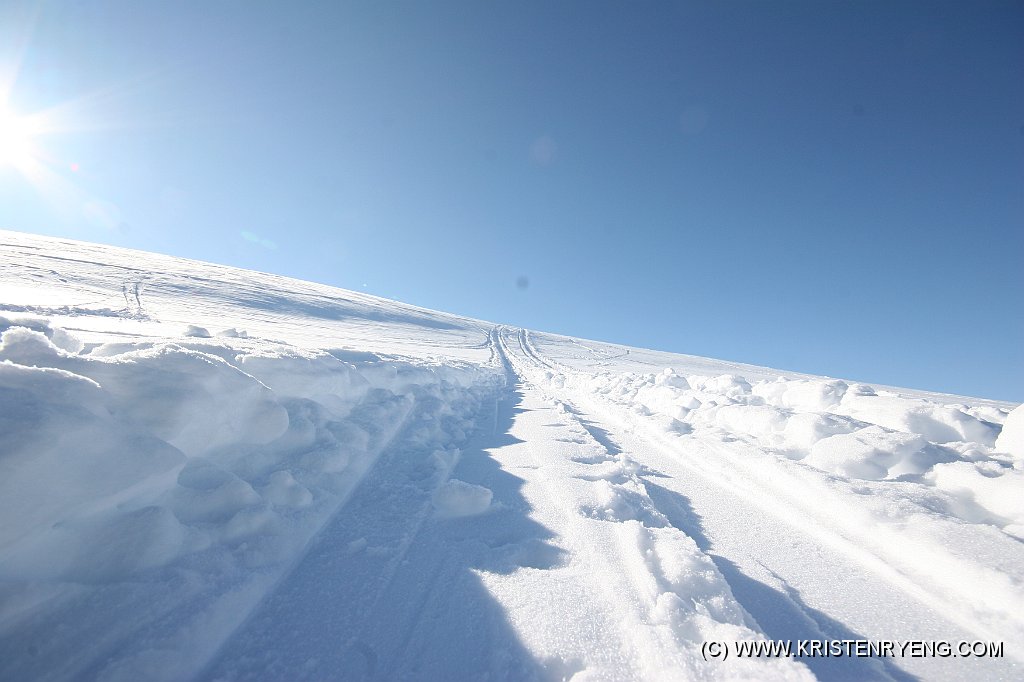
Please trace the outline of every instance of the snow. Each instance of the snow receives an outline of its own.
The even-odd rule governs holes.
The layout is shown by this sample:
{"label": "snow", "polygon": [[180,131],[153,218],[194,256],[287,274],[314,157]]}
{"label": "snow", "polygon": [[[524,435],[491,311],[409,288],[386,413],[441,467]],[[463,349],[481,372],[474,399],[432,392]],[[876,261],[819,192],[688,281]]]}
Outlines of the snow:
{"label": "snow", "polygon": [[[1024,624],[1024,406],[882,386],[519,330],[284,277],[70,241],[0,231],[0,679],[833,679],[1010,679],[1019,676]],[[979,640],[1006,642],[1003,658],[704,658],[702,644],[766,639]]]}
{"label": "snow", "polygon": [[1002,452],[1008,453],[1014,456],[1017,468],[1024,468],[1024,405],[1016,407],[1006,418],[998,437],[995,442],[995,448]]}
{"label": "snow", "polygon": [[492,491],[485,487],[464,482],[457,479],[450,479],[438,488],[434,498],[434,506],[440,518],[452,518],[476,515],[485,512],[490,506],[493,495]]}

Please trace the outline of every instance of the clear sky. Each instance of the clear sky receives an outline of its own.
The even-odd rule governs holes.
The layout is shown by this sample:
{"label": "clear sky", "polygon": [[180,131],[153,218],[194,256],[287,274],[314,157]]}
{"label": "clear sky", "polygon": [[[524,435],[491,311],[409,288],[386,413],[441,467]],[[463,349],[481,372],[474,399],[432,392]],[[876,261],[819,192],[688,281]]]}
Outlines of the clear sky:
{"label": "clear sky", "polygon": [[127,246],[295,276],[456,313],[554,332],[860,380],[1021,401],[1024,394],[1024,5],[1019,2],[726,2],[722,3],[476,2],[83,2],[0,3],[0,95],[10,116],[31,115],[33,149],[0,162],[0,227]]}

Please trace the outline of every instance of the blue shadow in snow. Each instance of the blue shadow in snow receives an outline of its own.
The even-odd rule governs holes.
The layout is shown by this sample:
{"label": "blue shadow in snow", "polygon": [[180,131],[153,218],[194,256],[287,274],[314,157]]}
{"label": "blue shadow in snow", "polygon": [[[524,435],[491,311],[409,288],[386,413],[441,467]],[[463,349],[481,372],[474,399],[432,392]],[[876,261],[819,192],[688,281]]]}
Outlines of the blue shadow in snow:
{"label": "blue shadow in snow", "polygon": [[489,512],[476,516],[440,520],[434,515],[430,499],[441,478],[432,448],[415,444],[415,419],[407,432],[374,466],[345,506],[320,534],[314,547],[222,648],[202,679],[327,679],[368,680],[547,679],[557,672],[537,661],[520,641],[505,612],[480,581],[479,571],[507,574],[523,566],[544,569],[560,565],[564,552],[548,542],[554,534],[528,517],[531,509],[521,492],[524,480],[502,469],[487,450],[518,444],[510,432],[515,415],[523,411],[520,392],[510,389],[494,406],[494,413],[480,416],[478,433],[464,450],[450,477],[491,489],[494,497]]}
{"label": "blue shadow in snow", "polygon": [[[805,604],[796,590],[784,583],[784,591],[746,575],[734,562],[711,552],[711,544],[703,529],[702,521],[686,497],[644,479],[645,486],[654,504],[666,517],[673,526],[690,536],[702,551],[709,555],[729,585],[735,598],[756,621],[769,640],[806,640],[843,639],[862,640],[867,638],[824,613]],[[866,680],[891,679],[901,682],[912,682],[919,678],[900,669],[889,658],[807,657],[796,659],[807,665],[819,679],[861,681]]]}

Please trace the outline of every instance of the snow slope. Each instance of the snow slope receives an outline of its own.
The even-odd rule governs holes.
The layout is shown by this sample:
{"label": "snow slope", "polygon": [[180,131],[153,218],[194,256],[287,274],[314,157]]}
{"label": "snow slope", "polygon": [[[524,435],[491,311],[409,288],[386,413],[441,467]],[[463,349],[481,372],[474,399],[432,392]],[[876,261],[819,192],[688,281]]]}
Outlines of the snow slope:
{"label": "snow slope", "polygon": [[[0,679],[26,679],[588,679],[1020,679],[1024,653],[1024,411],[999,402],[883,387],[538,333],[430,311],[370,296],[261,273],[84,243],[0,231]],[[1002,657],[765,657],[706,660],[704,642],[847,639],[1005,642]]]}

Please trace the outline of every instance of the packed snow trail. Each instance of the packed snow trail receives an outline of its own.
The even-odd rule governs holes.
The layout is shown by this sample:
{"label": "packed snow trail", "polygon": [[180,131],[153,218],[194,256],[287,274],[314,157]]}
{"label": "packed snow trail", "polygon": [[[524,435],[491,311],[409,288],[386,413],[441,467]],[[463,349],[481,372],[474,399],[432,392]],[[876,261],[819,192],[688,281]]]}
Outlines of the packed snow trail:
{"label": "packed snow trail", "polygon": [[[485,592],[474,570],[512,570],[520,559],[511,545],[524,547],[538,556],[558,554],[546,544],[549,534],[527,516],[518,489],[520,480],[498,468],[481,447],[484,442],[498,448],[512,415],[508,396],[503,396],[479,418],[482,432],[461,451],[403,448],[380,460],[348,504],[319,536],[312,550],[223,648],[204,676],[214,679],[336,679],[389,679],[412,676],[422,679],[469,679],[487,672],[506,671],[505,677],[515,677],[539,669],[509,630],[502,613]],[[439,496],[450,490],[469,493],[446,504]],[[460,477],[461,490],[456,488],[452,476]],[[490,510],[483,520],[471,517]]]}
{"label": "packed snow trail", "polygon": [[[400,450],[380,461],[345,508],[319,536],[315,547],[232,637],[203,676],[210,679],[331,679],[340,676],[346,679],[564,679],[581,672],[589,679],[714,679],[738,675],[808,679],[802,667],[785,660],[708,663],[701,660],[698,635],[738,638],[756,635],[712,564],[682,532],[668,526],[644,498],[634,465],[604,448],[558,405],[522,383],[506,363],[510,386],[483,429],[451,467],[455,454]],[[607,486],[634,488],[637,518],[609,519],[599,512]]]}
{"label": "packed snow trail", "polygon": [[[506,353],[521,373],[535,377],[539,387],[609,451],[623,453],[650,469],[642,484],[657,510],[672,524],[696,540],[726,578],[734,595],[768,638],[784,640],[812,639],[995,640],[1016,629],[1009,641],[1020,641],[1020,585],[1009,585],[1001,592],[999,574],[980,575],[990,582],[964,584],[965,597],[956,599],[956,585],[928,585],[928,578],[943,578],[956,557],[945,556],[943,565],[919,565],[906,574],[895,568],[907,562],[907,552],[894,533],[890,545],[867,542],[867,534],[886,530],[877,526],[857,529],[858,514],[843,519],[844,506],[825,488],[814,490],[811,482],[764,469],[764,462],[756,462],[749,476],[736,476],[744,467],[735,455],[750,457],[745,444],[707,437],[668,438],[632,411],[622,410],[586,392],[567,390],[564,382],[551,379],[563,369],[547,359],[530,343],[526,330],[503,329],[502,338]],[[961,659],[952,667],[949,659],[806,658],[801,660],[822,678],[875,679],[908,679],[917,674],[932,679],[962,677],[967,669],[988,679],[1011,678],[1020,662],[986,658]],[[996,612],[987,623],[971,616],[972,596]],[[619,493],[608,502],[610,509],[628,499]],[[976,544],[960,549],[966,555],[983,547]],[[962,524],[943,530],[962,534]],[[1019,651],[1006,654],[1019,660]]]}

